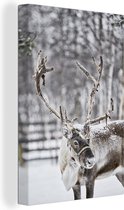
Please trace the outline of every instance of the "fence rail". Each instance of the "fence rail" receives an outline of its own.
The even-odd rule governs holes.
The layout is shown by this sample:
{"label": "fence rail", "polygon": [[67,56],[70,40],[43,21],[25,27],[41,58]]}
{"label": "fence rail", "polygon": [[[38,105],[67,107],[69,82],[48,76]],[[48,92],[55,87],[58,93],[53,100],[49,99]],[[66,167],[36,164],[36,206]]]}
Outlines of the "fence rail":
{"label": "fence rail", "polygon": [[34,160],[49,159],[57,161],[58,157],[58,154],[61,142],[62,136],[60,124],[55,120],[45,119],[43,121],[39,122],[30,122],[32,123],[27,122],[23,123],[19,123],[18,131],[19,133],[19,158],[20,162],[28,161],[30,160]]}

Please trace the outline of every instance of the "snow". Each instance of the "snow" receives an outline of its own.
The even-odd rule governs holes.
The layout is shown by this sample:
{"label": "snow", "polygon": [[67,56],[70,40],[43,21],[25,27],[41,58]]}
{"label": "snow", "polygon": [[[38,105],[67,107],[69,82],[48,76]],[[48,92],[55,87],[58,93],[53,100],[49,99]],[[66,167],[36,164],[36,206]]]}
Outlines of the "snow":
{"label": "snow", "polygon": [[[52,164],[48,161],[30,161],[22,167],[23,166],[19,166],[19,201],[20,203],[24,203],[30,205],[56,202],[69,201],[73,200],[73,194],[72,190],[68,191],[67,192],[62,181],[60,172],[59,167],[57,164],[53,163]],[[95,193],[94,197],[98,197],[109,196],[115,195],[124,194],[124,189],[121,184],[114,175],[110,177],[105,179],[97,180],[95,183]],[[82,199],[86,198],[85,197],[85,188],[86,187],[82,186]]]}
{"label": "snow", "polygon": [[[107,128],[106,127],[106,123],[101,123],[97,124],[91,125],[91,130],[93,130],[93,132],[97,132],[100,131],[98,132],[102,131],[102,132],[106,130]],[[117,126],[119,124],[122,123],[124,124],[124,120],[117,120],[115,121],[108,121],[108,125],[112,123],[116,123]],[[75,124],[74,127],[79,130],[82,131],[84,127],[83,123],[82,125],[80,124]]]}

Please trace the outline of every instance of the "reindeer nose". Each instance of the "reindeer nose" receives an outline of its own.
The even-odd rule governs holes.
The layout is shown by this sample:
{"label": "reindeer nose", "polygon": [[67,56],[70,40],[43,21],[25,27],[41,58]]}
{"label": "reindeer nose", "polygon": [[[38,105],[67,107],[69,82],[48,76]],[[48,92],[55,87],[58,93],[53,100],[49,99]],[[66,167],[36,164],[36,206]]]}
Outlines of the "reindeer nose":
{"label": "reindeer nose", "polygon": [[86,168],[88,169],[92,168],[95,164],[95,158],[93,156],[92,158],[88,158],[86,162]]}

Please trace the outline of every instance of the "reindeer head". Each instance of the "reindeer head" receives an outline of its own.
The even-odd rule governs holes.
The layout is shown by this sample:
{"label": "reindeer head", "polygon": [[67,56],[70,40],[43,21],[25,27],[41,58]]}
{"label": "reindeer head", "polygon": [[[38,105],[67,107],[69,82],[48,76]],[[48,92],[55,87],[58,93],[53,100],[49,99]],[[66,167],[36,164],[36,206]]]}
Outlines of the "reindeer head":
{"label": "reindeer head", "polygon": [[81,134],[78,129],[72,128],[72,126],[66,127],[65,125],[63,130],[64,130],[63,134],[67,139],[67,146],[69,147],[71,159],[73,161],[79,162],[77,163],[82,167],[87,169],[91,169],[95,164],[95,159],[92,151],[90,147],[87,139],[82,135]]}

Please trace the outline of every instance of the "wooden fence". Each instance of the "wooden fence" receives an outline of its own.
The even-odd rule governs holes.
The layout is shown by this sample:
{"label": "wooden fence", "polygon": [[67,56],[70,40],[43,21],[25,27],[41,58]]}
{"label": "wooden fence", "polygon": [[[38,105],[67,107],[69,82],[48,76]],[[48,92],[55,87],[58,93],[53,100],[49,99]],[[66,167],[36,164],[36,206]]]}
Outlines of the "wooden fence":
{"label": "wooden fence", "polygon": [[61,142],[62,136],[62,134],[60,128],[60,124],[55,120],[44,119],[44,120],[40,122],[36,122],[30,123],[29,122],[25,123],[19,123],[19,159],[21,163],[25,161],[33,160],[48,159],[55,160],[56,162],[58,158],[58,154]]}

